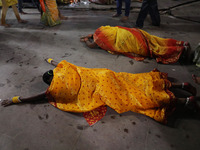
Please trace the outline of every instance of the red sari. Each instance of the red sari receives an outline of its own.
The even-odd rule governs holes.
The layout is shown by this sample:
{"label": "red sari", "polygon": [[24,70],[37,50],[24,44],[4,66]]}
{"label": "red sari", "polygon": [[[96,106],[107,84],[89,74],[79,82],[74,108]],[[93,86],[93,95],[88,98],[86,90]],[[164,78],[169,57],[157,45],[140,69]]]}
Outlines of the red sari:
{"label": "red sari", "polygon": [[133,28],[129,28],[117,26],[115,27],[106,26],[102,26],[96,30],[93,37],[94,37],[94,41],[98,46],[107,51],[113,54],[115,53],[119,54],[123,54],[131,58],[138,60],[145,60],[143,59],[147,57],[156,58],[156,62],[161,62],[165,64],[173,63],[177,62],[185,48],[184,44],[185,42],[172,39],[166,39],[158,37],[151,35],[144,31],[139,29]]}

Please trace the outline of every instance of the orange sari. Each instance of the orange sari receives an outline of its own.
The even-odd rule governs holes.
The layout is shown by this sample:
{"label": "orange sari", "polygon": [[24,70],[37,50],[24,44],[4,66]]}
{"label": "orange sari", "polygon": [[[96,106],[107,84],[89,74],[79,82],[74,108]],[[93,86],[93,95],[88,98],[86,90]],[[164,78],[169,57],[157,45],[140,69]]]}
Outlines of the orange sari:
{"label": "orange sari", "polygon": [[101,48],[113,54],[123,54],[127,56],[136,60],[144,60],[145,57],[152,57],[156,58],[157,62],[161,62],[165,64],[173,63],[177,62],[184,49],[185,49],[183,41],[179,41],[172,39],[167,39],[161,38],[151,35],[144,31],[139,29],[133,28],[129,28],[117,26],[115,27],[106,26],[102,26],[96,30],[93,36],[94,40],[95,43]]}
{"label": "orange sari", "polygon": [[105,105],[109,106],[117,112],[120,113],[131,111],[143,114],[148,116],[160,122],[165,122],[167,117],[168,111],[171,111],[171,105],[174,101],[174,95],[167,89],[172,85],[167,79],[167,74],[159,72],[154,72],[135,74],[128,73],[122,72],[117,73],[108,69],[92,69],[81,67],[76,66],[64,60],[60,62],[54,70],[54,76],[50,86],[47,91],[46,94],[51,104],[61,110],[65,111],[81,113],[82,112],[89,112],[94,110]]}
{"label": "orange sari", "polygon": [[56,0],[40,0],[40,2],[43,12],[41,19],[42,23],[43,23],[48,26],[54,26],[60,24],[61,24],[60,18],[59,16],[59,12],[57,6]]}

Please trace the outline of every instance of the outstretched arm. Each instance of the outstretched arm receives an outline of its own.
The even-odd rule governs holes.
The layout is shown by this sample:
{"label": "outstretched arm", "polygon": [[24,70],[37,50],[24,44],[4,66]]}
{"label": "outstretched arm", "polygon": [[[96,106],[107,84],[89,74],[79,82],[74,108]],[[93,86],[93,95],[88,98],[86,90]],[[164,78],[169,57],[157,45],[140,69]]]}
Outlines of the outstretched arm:
{"label": "outstretched arm", "polygon": [[90,39],[86,38],[85,42],[88,47],[91,48],[96,48],[97,46],[98,45],[94,42],[89,41],[89,40]]}
{"label": "outstretched arm", "polygon": [[87,36],[83,36],[80,38],[81,42],[84,42],[84,39],[87,38],[93,38],[93,34],[88,34]]}
{"label": "outstretched arm", "polygon": [[13,104],[25,102],[31,102],[45,100],[46,98],[45,92],[42,93],[34,96],[28,97],[26,98],[17,96],[12,98],[12,100],[6,99],[8,100],[3,100],[1,104],[1,105],[5,107]]}
{"label": "outstretched arm", "polygon": [[[85,42],[88,47],[91,48],[96,48],[97,46],[97,44],[93,41],[92,43],[87,36],[85,37],[80,38],[81,43],[82,42]],[[88,34],[88,36],[89,36],[89,35]]]}
{"label": "outstretched arm", "polygon": [[58,63],[58,62],[55,61],[51,58],[47,59],[44,60],[47,60],[45,61],[52,65],[56,67],[57,67]]}

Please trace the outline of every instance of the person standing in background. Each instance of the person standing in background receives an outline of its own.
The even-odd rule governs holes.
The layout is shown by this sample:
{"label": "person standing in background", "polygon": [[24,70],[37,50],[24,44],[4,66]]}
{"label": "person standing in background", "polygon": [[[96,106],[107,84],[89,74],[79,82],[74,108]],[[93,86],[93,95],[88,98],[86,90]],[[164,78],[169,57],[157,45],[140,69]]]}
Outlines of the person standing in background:
{"label": "person standing in background", "polygon": [[[125,4],[125,16],[120,19],[123,23],[124,22],[128,21],[129,14],[130,10],[131,0],[124,0]],[[117,13],[112,16],[113,17],[117,17],[121,16],[122,12],[121,13],[122,5],[122,0],[116,0],[117,4]]]}
{"label": "person standing in background", "polygon": [[8,6],[12,6],[12,8],[19,23],[27,23],[27,21],[21,19],[21,18],[17,9],[16,4],[18,3],[17,0],[0,0],[0,6],[2,6],[1,17],[1,25],[6,27],[10,27],[10,25],[5,23],[7,22],[5,21],[8,8],[10,7]]}
{"label": "person standing in background", "polygon": [[[153,27],[154,26],[160,26],[160,13],[159,15],[157,0],[143,0],[142,5],[137,19],[136,24],[135,26],[139,28],[143,28],[144,21],[148,14],[148,12],[151,18]],[[141,1],[142,1],[142,0],[139,0]]]}
{"label": "person standing in background", "polygon": [[23,4],[23,0],[18,0],[18,10],[20,14],[28,14],[22,10]]}

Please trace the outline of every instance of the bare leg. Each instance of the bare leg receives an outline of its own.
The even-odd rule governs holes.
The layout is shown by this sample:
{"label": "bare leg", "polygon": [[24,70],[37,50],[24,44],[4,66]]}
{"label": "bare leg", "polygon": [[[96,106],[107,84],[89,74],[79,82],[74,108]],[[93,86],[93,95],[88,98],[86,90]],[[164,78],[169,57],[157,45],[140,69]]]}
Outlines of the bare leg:
{"label": "bare leg", "polygon": [[5,20],[8,8],[6,4],[5,0],[2,0],[2,4],[1,17],[1,25],[7,27],[11,26],[8,24],[7,25]]}
{"label": "bare leg", "polygon": [[186,82],[182,82],[184,83],[172,83],[172,87],[175,88],[179,88],[184,90],[190,93],[195,96],[197,92],[195,87],[193,87],[190,83]]}
{"label": "bare leg", "polygon": [[192,74],[192,79],[196,82],[194,83],[200,84],[200,77],[196,77],[196,75]]}
{"label": "bare leg", "polygon": [[[45,100],[46,98],[45,92],[42,93],[31,97],[23,98],[24,97],[19,97],[19,100],[22,102],[31,102],[36,101]],[[8,100],[3,100],[1,104],[1,105],[5,107],[13,104],[17,104],[15,103],[11,100],[6,99]]]}
{"label": "bare leg", "polygon": [[54,66],[57,67],[58,63],[59,62],[54,61],[53,59],[49,58],[50,59],[45,59],[45,61]]}
{"label": "bare leg", "polygon": [[14,5],[12,5],[12,8],[19,23],[27,23],[27,21],[21,19],[18,11],[16,6]]}

